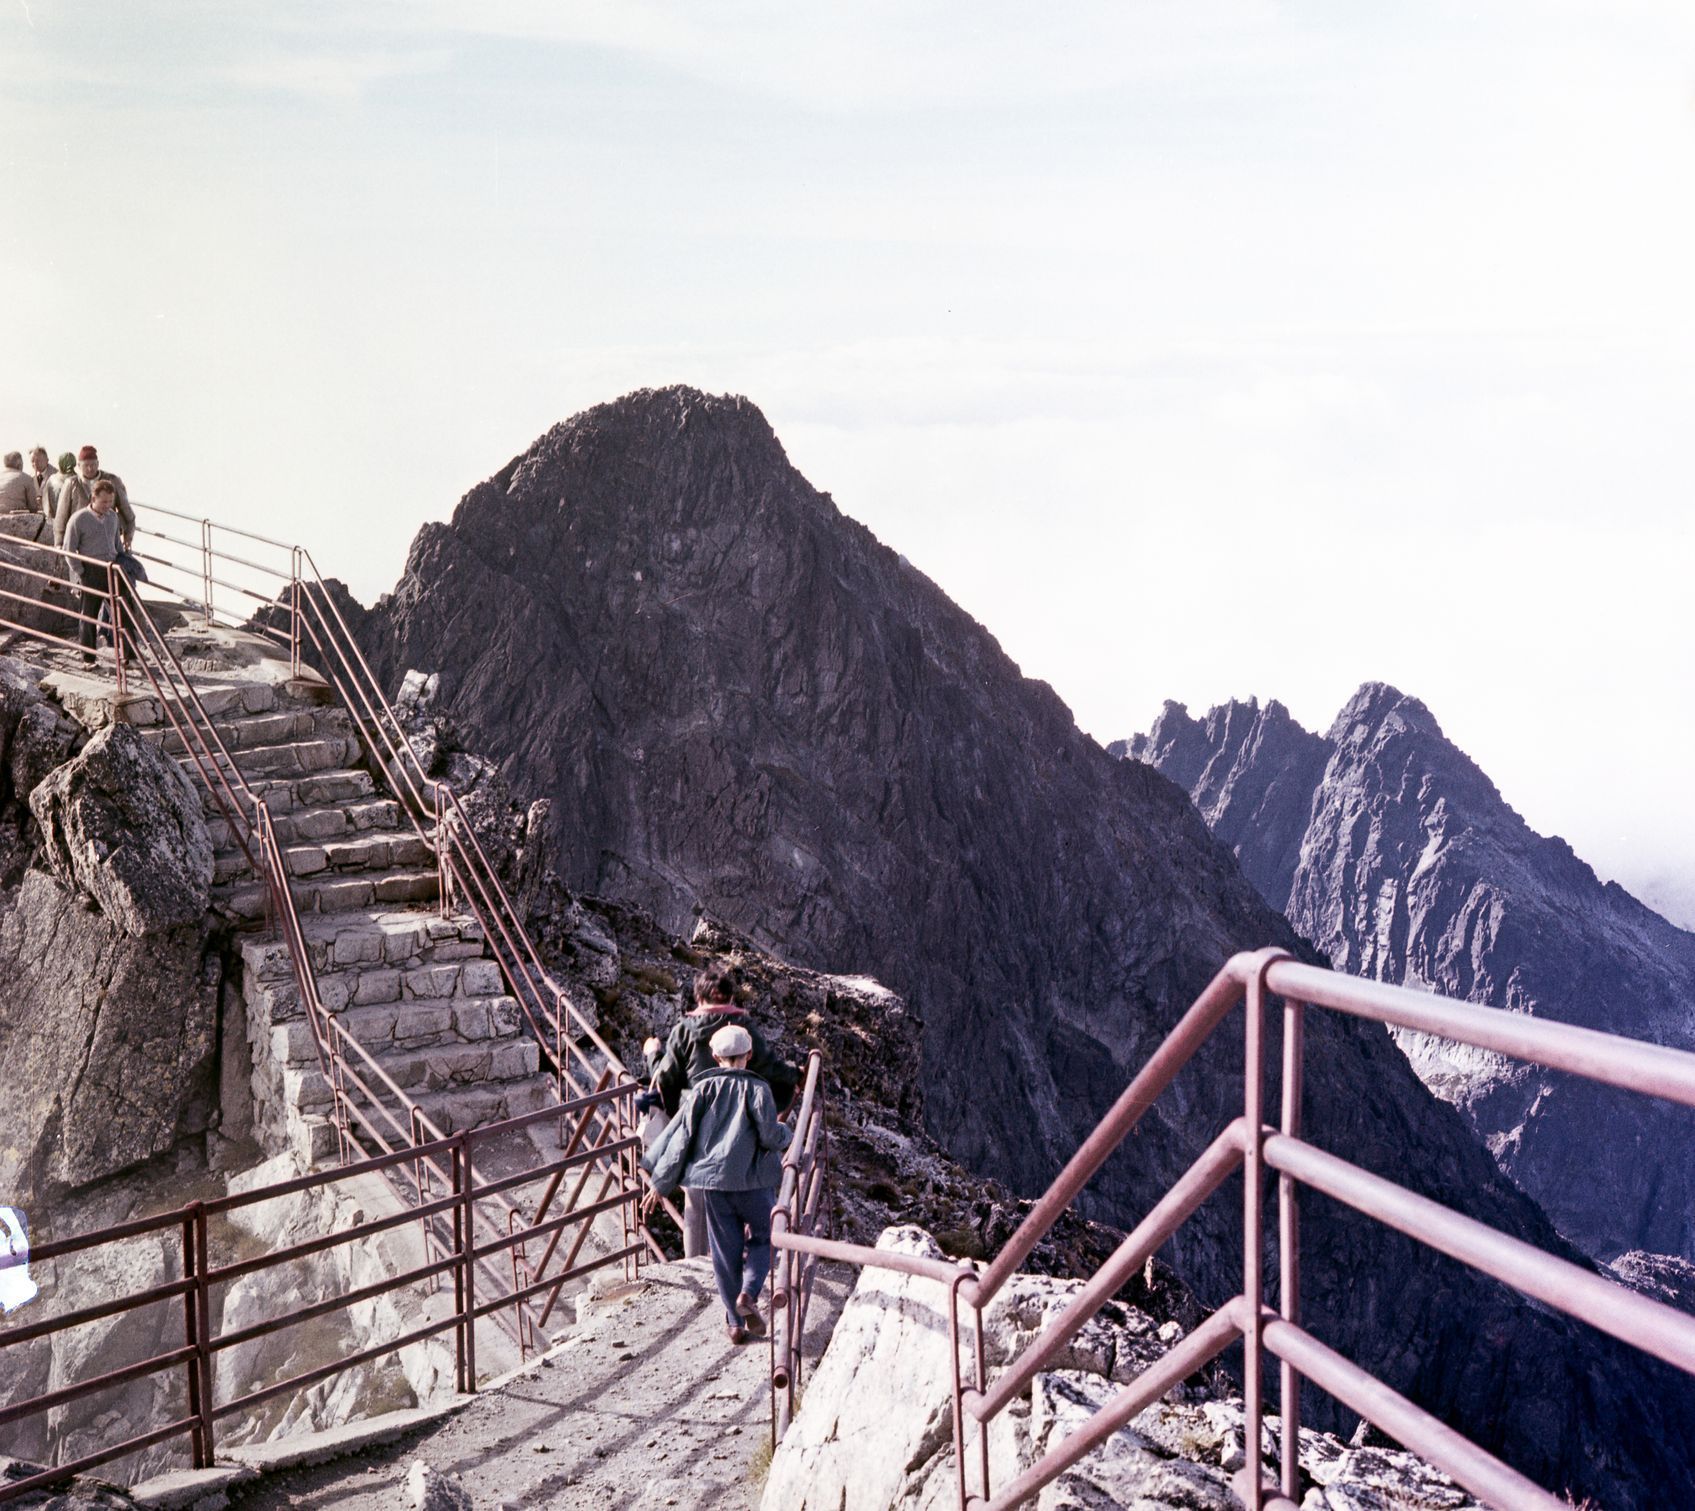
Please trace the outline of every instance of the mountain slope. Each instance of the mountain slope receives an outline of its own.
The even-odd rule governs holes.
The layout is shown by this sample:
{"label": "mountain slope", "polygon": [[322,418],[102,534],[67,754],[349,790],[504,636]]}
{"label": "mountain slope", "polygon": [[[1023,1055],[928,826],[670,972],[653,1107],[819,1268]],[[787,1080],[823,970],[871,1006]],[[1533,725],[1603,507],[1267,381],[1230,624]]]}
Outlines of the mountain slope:
{"label": "mountain slope", "polygon": [[[1270,943],[1305,948],[1253,889],[1177,787],[1143,765],[1117,761],[1081,733],[1050,688],[1022,677],[986,631],[797,474],[758,410],[744,400],[671,389],[638,393],[561,423],[416,538],[402,582],[362,622],[366,646],[389,686],[409,667],[440,673],[440,699],[522,788],[550,797],[562,837],[556,867],[569,886],[638,901],[675,928],[701,907],[790,958],[817,969],[873,972],[923,1017],[928,1124],[955,1157],[1028,1193],[1046,1181],[1221,963],[1235,950]],[[1315,1203],[1306,1243],[1305,1301],[1315,1329],[1542,1476],[1580,1485],[1607,1476],[1610,1504],[1648,1504],[1668,1473],[1695,1481],[1695,1450],[1666,1417],[1686,1410],[1688,1392],[1389,1234]],[[1383,1031],[1325,1016],[1314,1022],[1308,1117],[1316,1138],[1538,1243],[1559,1245],[1542,1214],[1505,1181],[1453,1111],[1430,1097]],[[1235,1030],[1217,1036],[1090,1191],[1093,1215],[1132,1223],[1241,1107],[1241,1055]],[[1225,1190],[1173,1242],[1173,1261],[1202,1298],[1215,1303],[1240,1287],[1240,1197]]]}
{"label": "mountain slope", "polygon": [[[1695,937],[1660,918],[1615,884],[1603,884],[1561,839],[1539,836],[1509,807],[1488,777],[1448,740],[1425,705],[1381,684],[1368,684],[1346,705],[1323,740],[1297,729],[1280,705],[1225,704],[1199,722],[1169,703],[1149,735],[1130,743],[1129,752],[1191,782],[1196,803],[1216,834],[1232,843],[1246,873],[1339,970],[1688,1049],[1695,1048]],[[1687,1159],[1695,1113],[1409,1034],[1403,1045],[1425,1082],[1464,1111],[1510,1175],[1540,1202],[1564,1234],[1600,1260],[1641,1249],[1695,1259],[1695,1173]],[[1301,833],[1292,865],[1287,835]]]}

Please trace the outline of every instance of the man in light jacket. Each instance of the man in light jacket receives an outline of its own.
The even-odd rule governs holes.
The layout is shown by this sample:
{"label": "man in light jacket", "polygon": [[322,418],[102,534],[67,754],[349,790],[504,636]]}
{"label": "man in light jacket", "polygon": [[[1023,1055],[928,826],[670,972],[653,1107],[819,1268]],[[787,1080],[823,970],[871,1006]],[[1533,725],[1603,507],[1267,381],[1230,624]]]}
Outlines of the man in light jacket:
{"label": "man in light jacket", "polygon": [[754,1048],[751,1033],[739,1024],[720,1027],[709,1042],[715,1064],[685,1092],[677,1114],[643,1161],[653,1189],[643,1207],[650,1212],[658,1196],[667,1196],[686,1184],[704,1203],[714,1277],[725,1308],[727,1336],[738,1345],[767,1331],[757,1301],[771,1267],[771,1215],[781,1174],[781,1154],[791,1141],[792,1129],[779,1120],[769,1084],[747,1068]]}
{"label": "man in light jacket", "polygon": [[73,474],[61,491],[55,519],[55,544],[62,546],[71,519],[78,511],[91,503],[94,483],[101,480],[112,483],[119,524],[120,548],[125,551],[130,550],[137,525],[122,478],[101,469],[97,449],[91,445],[84,445],[78,453],[78,472]]}
{"label": "man in light jacket", "polygon": [[22,453],[14,451],[5,454],[0,460],[0,513],[14,513],[35,512],[39,510],[39,495],[33,476],[24,470]]}

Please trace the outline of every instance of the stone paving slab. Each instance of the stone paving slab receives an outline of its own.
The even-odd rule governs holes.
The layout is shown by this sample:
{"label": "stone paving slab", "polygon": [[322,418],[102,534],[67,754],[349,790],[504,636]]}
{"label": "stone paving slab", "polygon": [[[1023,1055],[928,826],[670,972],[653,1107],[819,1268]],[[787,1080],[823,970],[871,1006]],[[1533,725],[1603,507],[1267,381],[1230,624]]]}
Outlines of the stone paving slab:
{"label": "stone paving slab", "polygon": [[[581,1304],[579,1325],[536,1366],[483,1393],[445,1424],[349,1461],[267,1478],[234,1494],[232,1504],[243,1511],[389,1511],[405,1506],[406,1473],[415,1460],[460,1480],[476,1508],[555,1508],[559,1511],[659,1511],[707,1507],[746,1511],[756,1507],[769,1427],[769,1348],[764,1342],[739,1347],[728,1342],[707,1261],[697,1260],[644,1268],[641,1283],[628,1294],[615,1280],[596,1288],[604,1294]],[[808,1356],[816,1359],[842,1296],[823,1276],[812,1309]]]}

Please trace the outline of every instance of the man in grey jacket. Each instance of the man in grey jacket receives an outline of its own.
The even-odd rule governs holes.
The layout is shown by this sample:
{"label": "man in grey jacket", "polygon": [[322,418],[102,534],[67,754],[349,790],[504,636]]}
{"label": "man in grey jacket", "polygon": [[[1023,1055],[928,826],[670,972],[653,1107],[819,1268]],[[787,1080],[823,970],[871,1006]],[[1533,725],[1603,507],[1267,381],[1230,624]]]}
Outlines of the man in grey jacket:
{"label": "man in grey jacket", "polygon": [[69,557],[73,580],[79,585],[79,634],[85,663],[94,663],[98,615],[109,594],[111,578],[106,563],[112,563],[118,555],[120,522],[115,512],[116,491],[111,481],[102,478],[93,484],[90,503],[69,519],[62,544]]}
{"label": "man in grey jacket", "polygon": [[793,1129],[779,1120],[770,1086],[747,1068],[754,1048],[751,1033],[739,1024],[721,1027],[709,1041],[716,1068],[703,1074],[684,1094],[678,1112],[642,1163],[653,1187],[645,1209],[685,1184],[704,1201],[714,1277],[725,1307],[727,1335],[738,1345],[767,1331],[757,1302],[771,1266],[771,1214],[781,1173],[781,1153],[789,1144]]}

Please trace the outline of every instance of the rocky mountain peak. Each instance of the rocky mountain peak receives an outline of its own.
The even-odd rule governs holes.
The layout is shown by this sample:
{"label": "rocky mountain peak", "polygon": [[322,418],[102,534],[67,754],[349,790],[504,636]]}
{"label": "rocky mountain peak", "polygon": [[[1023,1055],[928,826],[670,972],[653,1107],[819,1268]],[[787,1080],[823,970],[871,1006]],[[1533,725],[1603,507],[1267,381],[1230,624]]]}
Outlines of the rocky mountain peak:
{"label": "rocky mountain peak", "polygon": [[[438,677],[438,701],[518,787],[552,803],[558,875],[574,891],[634,902],[680,933],[701,910],[804,968],[873,975],[905,999],[923,1023],[924,1122],[955,1159],[1028,1195],[1040,1191],[1231,953],[1270,943],[1317,958],[1261,898],[1179,789],[1144,763],[1116,760],[1082,732],[1049,686],[1024,677],[990,633],[794,471],[751,404],[662,389],[584,412],[464,498],[450,523],[421,530],[400,584],[362,623],[364,646],[388,686],[410,669]],[[1479,1382],[1474,1339],[1491,1330],[1507,1341],[1485,1372],[1561,1357],[1548,1389],[1569,1400],[1597,1369],[1631,1399],[1636,1377],[1569,1331],[1360,1218],[1329,1211],[1313,1216],[1307,1307],[1328,1340],[1410,1387],[1415,1366],[1423,1402],[1566,1478],[1587,1452],[1585,1434],[1528,1399]],[[1435,1103],[1383,1032],[1329,1014],[1312,1025],[1307,1117],[1366,1161],[1408,1169],[1425,1194],[1540,1243],[1559,1244],[1543,1215],[1502,1177],[1453,1112]],[[1088,1192],[1085,1216],[1136,1222],[1241,1107],[1240,1038],[1218,1034],[1138,1128],[1134,1154],[1109,1162]],[[1204,1301],[1222,1301],[1240,1287],[1240,1212],[1224,1199],[1207,1205],[1173,1240],[1172,1261]],[[1309,801],[1328,748],[1278,710],[1250,708],[1228,722],[1245,777],[1277,770],[1253,752],[1291,747],[1318,766],[1302,795]],[[1304,779],[1283,776],[1258,795],[1268,814],[1282,812]],[[1647,1438],[1657,1426],[1628,1423],[1621,1404],[1593,1432]]]}
{"label": "rocky mountain peak", "polygon": [[[1349,699],[1323,740],[1303,732],[1283,740],[1241,738],[1239,705],[1223,705],[1192,725],[1206,741],[1152,749],[1156,766],[1186,785],[1201,816],[1229,844],[1259,891],[1338,967],[1366,977],[1695,1049],[1695,937],[1675,928],[1616,885],[1604,885],[1563,839],[1539,835],[1510,807],[1486,773],[1446,736],[1427,706],[1386,683],[1367,682]],[[1542,1202],[1563,1232],[1602,1261],[1637,1248],[1695,1259],[1695,1179],[1676,1155],[1695,1133],[1695,1118],[1681,1111],[1414,1036],[1401,1039],[1424,1082],[1463,1110],[1509,1174]],[[1607,1128],[1604,1180],[1588,1141],[1595,1128]]]}

